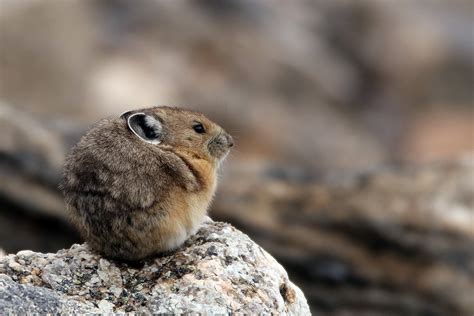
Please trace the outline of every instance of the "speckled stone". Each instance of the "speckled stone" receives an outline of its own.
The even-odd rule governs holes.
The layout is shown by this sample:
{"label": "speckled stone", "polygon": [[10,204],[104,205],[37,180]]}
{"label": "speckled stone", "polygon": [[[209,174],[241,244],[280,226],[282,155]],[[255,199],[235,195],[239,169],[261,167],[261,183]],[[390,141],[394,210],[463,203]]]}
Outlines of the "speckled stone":
{"label": "speckled stone", "polygon": [[70,249],[62,250],[54,254],[47,254],[24,251],[0,258],[0,314],[15,313],[108,313],[113,312],[226,314],[232,312],[251,314],[310,315],[309,307],[301,290],[289,281],[287,274],[280,264],[264,250],[242,233],[228,224],[209,221],[177,251],[133,265],[105,259],[89,250],[87,244],[73,245]]}

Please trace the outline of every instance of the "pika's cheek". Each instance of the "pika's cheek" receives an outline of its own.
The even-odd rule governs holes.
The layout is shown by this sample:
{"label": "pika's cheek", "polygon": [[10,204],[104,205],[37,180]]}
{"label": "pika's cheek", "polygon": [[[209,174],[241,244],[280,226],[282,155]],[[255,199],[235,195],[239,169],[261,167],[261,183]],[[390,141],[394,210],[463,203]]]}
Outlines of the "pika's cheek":
{"label": "pika's cheek", "polygon": [[229,152],[230,148],[234,145],[232,137],[231,136],[227,134],[223,133],[216,136],[209,141],[208,145],[208,149],[211,155],[217,158],[222,158]]}

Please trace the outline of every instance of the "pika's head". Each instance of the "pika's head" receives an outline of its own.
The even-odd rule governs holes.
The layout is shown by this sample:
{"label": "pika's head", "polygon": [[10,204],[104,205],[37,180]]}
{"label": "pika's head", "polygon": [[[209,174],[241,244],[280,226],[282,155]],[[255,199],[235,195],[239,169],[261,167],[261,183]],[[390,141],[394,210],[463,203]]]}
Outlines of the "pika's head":
{"label": "pika's head", "polygon": [[121,118],[125,120],[129,131],[136,137],[143,141],[153,145],[166,145],[188,151],[204,159],[212,161],[218,162],[225,158],[231,148],[234,144],[232,137],[227,133],[218,125],[207,118],[202,113],[164,106],[131,111],[122,114]]}

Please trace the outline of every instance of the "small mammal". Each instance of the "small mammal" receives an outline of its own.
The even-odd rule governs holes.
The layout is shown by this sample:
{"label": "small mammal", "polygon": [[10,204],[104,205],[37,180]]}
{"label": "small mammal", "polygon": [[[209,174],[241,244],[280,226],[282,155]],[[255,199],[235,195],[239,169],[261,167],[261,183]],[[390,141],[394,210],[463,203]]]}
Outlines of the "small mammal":
{"label": "small mammal", "polygon": [[164,106],[125,112],[120,118],[103,120],[90,130],[73,149],[66,161],[60,188],[64,195],[66,204],[74,224],[92,248],[108,258],[130,261],[136,261],[161,252],[172,250],[180,246],[191,235],[195,233],[206,215],[207,209],[216,190],[216,171],[234,143],[231,136],[201,113]]}

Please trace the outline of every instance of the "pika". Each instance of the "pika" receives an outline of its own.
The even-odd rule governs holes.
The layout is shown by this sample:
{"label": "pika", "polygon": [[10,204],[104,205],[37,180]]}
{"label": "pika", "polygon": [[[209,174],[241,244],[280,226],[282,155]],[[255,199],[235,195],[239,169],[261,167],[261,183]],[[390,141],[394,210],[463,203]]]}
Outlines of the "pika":
{"label": "pika", "polygon": [[161,106],[127,112],[116,118],[102,120],[82,137],[66,160],[60,187],[73,223],[92,249],[109,258],[128,261],[136,261],[163,252],[178,248],[190,236],[196,232],[206,215],[208,207],[216,190],[217,170],[233,145],[233,138],[219,126],[200,113],[167,106]]}

